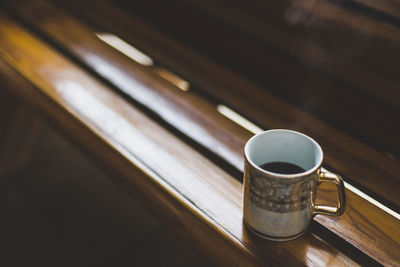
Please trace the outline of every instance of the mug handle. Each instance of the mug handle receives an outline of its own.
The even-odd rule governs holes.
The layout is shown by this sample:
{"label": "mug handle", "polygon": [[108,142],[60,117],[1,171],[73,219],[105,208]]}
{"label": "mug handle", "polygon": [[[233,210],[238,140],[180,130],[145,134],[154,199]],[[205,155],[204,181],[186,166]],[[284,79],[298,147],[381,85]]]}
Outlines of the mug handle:
{"label": "mug handle", "polygon": [[314,204],[314,208],[313,213],[314,216],[318,214],[334,216],[339,216],[343,214],[345,210],[346,203],[345,194],[345,189],[343,180],[340,176],[322,169],[320,169],[318,173],[317,185],[323,182],[330,182],[335,184],[337,188],[338,194],[338,204],[336,207],[330,206],[320,205]]}

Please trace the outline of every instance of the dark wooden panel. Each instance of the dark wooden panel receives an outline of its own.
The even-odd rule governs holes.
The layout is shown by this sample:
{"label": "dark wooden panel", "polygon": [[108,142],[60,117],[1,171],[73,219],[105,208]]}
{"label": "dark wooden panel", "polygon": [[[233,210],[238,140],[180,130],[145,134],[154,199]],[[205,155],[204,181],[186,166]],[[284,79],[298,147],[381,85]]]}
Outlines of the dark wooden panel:
{"label": "dark wooden panel", "polygon": [[[60,44],[74,53],[82,61],[95,69],[94,63],[86,59],[94,57],[102,59],[103,64],[108,64],[112,66],[114,77],[124,80],[126,87],[138,87],[127,79],[121,77],[134,76],[140,69],[143,76],[148,75],[152,77],[152,69],[141,67],[118,53],[109,49],[106,45],[102,46],[100,41],[96,38],[93,38],[93,30],[72,19],[71,17],[59,10],[47,5],[39,5],[39,10],[43,11],[47,10],[46,14],[53,14],[53,16],[42,21],[38,26],[48,34],[56,38]],[[370,239],[363,230],[366,227],[370,233],[374,232],[374,242],[379,242],[382,246],[386,244],[396,248],[398,243],[398,234],[391,232],[395,235],[390,236],[388,229],[388,223],[393,226],[399,223],[397,220],[366,201],[348,191],[348,198],[354,199],[348,202],[351,207],[346,215],[338,219],[321,218],[317,216],[316,220],[323,223],[323,225],[334,233],[374,258],[381,262],[385,260],[387,251],[376,251],[376,247],[370,247]],[[205,109],[206,115],[219,120],[219,118],[214,107],[214,115],[207,105],[199,105],[199,97],[193,95],[189,98],[176,89],[168,86],[162,92],[159,87],[166,87],[161,83],[154,82],[148,90],[154,91],[158,93],[157,97],[168,101],[180,102],[185,98],[186,106],[191,107],[187,112]],[[200,117],[195,117],[193,121],[202,132],[206,131],[209,125],[204,122],[204,118]],[[231,137],[227,136],[223,139],[223,134],[215,135],[219,144],[228,147],[232,145],[230,143]],[[229,135],[236,135],[237,130],[225,123],[220,123],[219,130],[223,131],[229,127],[230,131]],[[176,113],[176,120],[167,120],[175,126],[180,124],[179,113]],[[357,208],[360,204],[369,211],[364,214],[360,214]],[[35,14],[34,10],[26,6],[25,14]],[[354,221],[362,222],[363,228],[358,228],[354,226]],[[121,86],[109,75],[105,77],[114,84]],[[238,137],[241,141],[242,147],[246,139],[246,136]],[[174,112],[174,109],[164,109],[163,112],[168,113]],[[190,136],[190,130],[187,126],[184,133]],[[241,157],[241,150],[238,155],[229,158]],[[167,98],[172,95],[175,95],[175,99]],[[219,151],[227,151],[220,146]],[[216,152],[215,148],[209,147],[212,151]],[[205,144],[207,142],[200,141],[198,142]],[[105,73],[98,72],[101,76]],[[62,28],[63,34],[59,34]],[[67,31],[67,29],[73,29],[73,31]],[[123,63],[128,61],[130,65]],[[373,214],[381,214],[377,217]],[[146,103],[142,98],[141,102]],[[220,157],[225,157],[221,153]],[[186,127],[177,127],[183,129]],[[228,159],[227,161],[234,164]],[[132,96],[138,98],[133,94]]]}
{"label": "dark wooden panel", "polygon": [[[380,198],[400,206],[400,199],[398,194],[400,165],[398,161],[389,158],[375,150],[305,113],[281,100],[254,84],[200,56],[145,24],[139,19],[133,17],[114,7],[103,2],[103,5],[97,7],[95,13],[90,6],[81,5],[75,12],[83,12],[85,16],[96,21],[101,27],[75,37],[73,31],[68,38],[66,32],[67,26],[57,30],[57,23],[46,22],[42,16],[40,27],[55,38],[87,64],[96,69],[96,63],[84,54],[93,52],[99,47],[98,43],[90,32],[99,31],[109,31],[118,35],[141,48],[145,48],[154,57],[170,65],[189,80],[194,82],[220,99],[222,103],[228,103],[268,128],[290,128],[304,132],[317,139],[323,146],[325,153],[325,159],[328,165],[340,171],[350,179],[377,194]],[[36,18],[45,7],[41,5],[36,11],[29,8],[30,4],[25,6],[26,11],[20,10],[33,23],[39,22]],[[127,86],[116,76],[103,74],[101,70],[95,70],[116,85],[126,91]],[[241,160],[232,160],[236,157],[229,156],[227,161],[238,168],[242,168]],[[103,48],[96,56],[106,55],[108,50]],[[182,130],[184,127],[179,126],[179,122],[175,122],[173,126]],[[200,142],[215,152],[215,147],[209,146],[204,142]],[[71,29],[82,27],[74,24]],[[92,48],[87,48],[88,44],[93,42]],[[222,151],[216,152],[226,158]],[[184,133],[190,136],[190,130]],[[98,19],[108,17],[108,20]],[[234,151],[241,151],[237,147]],[[142,104],[145,100],[139,100]],[[223,134],[219,137],[224,139]],[[74,38],[85,38],[79,40]],[[129,73],[124,75],[129,77]],[[47,13],[52,14],[56,11]]]}
{"label": "dark wooden panel", "polygon": [[[380,80],[390,77],[387,82],[398,77],[399,62],[395,59],[399,52],[396,44],[400,41],[399,29],[382,21],[357,13],[342,7],[332,1],[281,1],[273,3],[256,0],[248,0],[245,5],[242,1],[231,1],[221,0],[213,1],[211,6],[209,1],[190,0],[185,2],[205,11],[209,14],[222,20],[238,29],[248,33],[266,44],[274,45],[278,49],[293,55],[308,64],[314,65],[340,77],[345,81],[371,93],[380,94],[381,98],[391,102],[385,95],[391,92],[386,88],[380,93],[358,77],[360,73],[372,74],[372,77],[362,77],[367,81],[374,83],[373,79]],[[340,67],[344,68],[351,73],[342,72]]]}
{"label": "dark wooden panel", "polygon": [[[246,32],[240,31],[215,16],[211,16],[198,7],[192,7],[186,4],[153,0],[139,3],[124,2],[124,9],[134,16],[138,16],[206,56],[256,81],[266,89],[285,98],[305,110],[361,138],[382,149],[398,155],[400,151],[400,144],[397,140],[400,129],[393,127],[394,114],[400,113],[399,105],[394,105],[392,99],[398,99],[397,77],[387,77],[356,62],[355,67],[351,67],[351,62],[359,58],[363,59],[374,53],[378,53],[377,57],[382,61],[381,51],[385,52],[389,49],[368,49],[364,52],[359,46],[368,47],[369,36],[362,36],[353,30],[342,30],[330,26],[330,22],[318,21],[313,25],[304,28],[311,28],[311,32],[306,32],[301,35],[297,47],[295,39],[278,36],[283,31],[269,31],[270,27],[265,29],[257,27],[263,38],[262,42]],[[395,65],[399,63],[392,59],[399,53],[398,49],[391,49],[389,54],[384,57]],[[229,7],[222,6],[217,14],[226,14],[231,21],[237,16],[229,12]],[[307,11],[307,4],[302,4],[304,16],[308,17],[311,11]],[[215,3],[210,1],[209,8],[215,11]],[[317,5],[318,8],[329,11],[330,7]],[[323,57],[325,51],[331,54],[327,59]],[[316,63],[325,66],[323,69],[315,67]],[[379,97],[391,101],[388,103]],[[357,108],[353,100],[357,99]],[[356,68],[358,64],[364,68]],[[300,27],[299,32],[304,32]],[[397,47],[393,43],[392,48]],[[236,24],[242,23],[238,20]]]}
{"label": "dark wooden panel", "polygon": [[[397,78],[399,73],[396,67],[400,67],[399,62],[393,58],[400,53],[395,42],[378,36],[388,26],[381,23],[374,23],[379,29],[366,33],[360,31],[368,22],[373,24],[373,21],[358,21],[354,19],[348,24],[339,23],[335,18],[347,12],[334,5],[322,6],[334,13],[334,17],[324,16],[324,13],[316,7],[322,3],[317,2],[312,5],[304,1],[299,1],[288,3],[284,1],[278,2],[283,5],[274,4],[271,8],[271,4],[263,1],[255,5],[251,5],[251,1],[245,4],[242,2],[221,0],[212,2],[191,0],[192,1],[181,1],[201,10],[248,34],[259,42],[271,47],[275,50],[290,55],[300,60],[307,73],[310,66],[323,70],[325,79],[338,80],[395,107],[399,107],[398,82]],[[397,32],[393,30],[392,36],[397,36]],[[346,14],[349,16],[358,17],[351,14]],[[375,27],[365,27],[370,30]]]}
{"label": "dark wooden panel", "polygon": [[380,11],[384,13],[392,16],[399,19],[400,17],[400,4],[398,1],[394,0],[383,0],[379,1],[369,0],[354,0],[354,2],[356,2],[362,5],[370,8],[373,10]]}
{"label": "dark wooden panel", "polygon": [[12,79],[16,86],[11,89],[36,106],[61,126],[68,135],[92,152],[93,157],[112,169],[116,180],[133,196],[141,198],[147,206],[151,207],[176,230],[206,251],[208,256],[213,258],[224,264],[244,266],[260,265],[264,262],[289,265],[314,265],[326,263],[344,266],[355,263],[327,243],[311,233],[307,233],[303,238],[288,243],[274,243],[255,238],[245,231],[242,224],[241,184],[206,158],[174,136],[101,83],[21,28],[2,13],[0,17],[0,55],[2,59],[0,66],[2,79]]}

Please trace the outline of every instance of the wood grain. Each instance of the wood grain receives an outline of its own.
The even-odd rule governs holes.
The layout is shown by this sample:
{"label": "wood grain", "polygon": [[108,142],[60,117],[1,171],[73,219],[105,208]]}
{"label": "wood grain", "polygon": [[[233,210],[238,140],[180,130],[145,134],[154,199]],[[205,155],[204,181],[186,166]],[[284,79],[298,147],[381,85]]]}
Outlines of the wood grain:
{"label": "wood grain", "polygon": [[12,79],[16,86],[11,89],[41,109],[47,116],[55,121],[69,136],[77,141],[114,172],[116,181],[122,184],[126,190],[152,208],[176,230],[198,245],[211,257],[223,264],[242,266],[261,265],[265,262],[273,264],[298,265],[317,265],[323,263],[344,266],[355,264],[354,262],[311,233],[292,242],[278,243],[264,241],[247,234],[242,225],[241,193],[242,187],[240,183],[200,154],[150,119],[108,88],[24,30],[2,13],[0,17],[0,41],[1,73],[2,79]]}
{"label": "wood grain", "polygon": [[[335,5],[331,4],[321,7],[322,3],[316,2],[312,4],[308,1],[298,1],[290,3],[281,2],[282,6],[265,3],[256,5],[236,3],[236,5],[224,0],[214,1],[180,1],[182,4],[186,3],[197,9],[201,9],[209,15],[219,19],[237,29],[245,32],[266,45],[273,46],[275,50],[279,50],[300,60],[305,65],[309,65],[322,70],[331,76],[330,80],[337,79],[381,100],[386,103],[395,107],[399,107],[400,103],[397,96],[397,71],[393,69],[399,63],[393,59],[393,55],[399,53],[396,43],[378,36],[388,27],[381,23],[368,20],[354,21],[357,16]],[[347,16],[352,22],[345,25],[339,23],[335,18],[342,18]],[[387,62],[393,62],[392,68],[387,68]],[[397,31],[393,30],[392,36],[399,36]],[[375,90],[384,84],[386,86],[381,90]],[[364,28],[370,30],[366,33],[361,32]],[[365,26],[369,23],[376,26]],[[370,32],[376,27],[376,31]],[[330,16],[324,14],[329,12]]]}
{"label": "wood grain", "polygon": [[[202,11],[197,7],[192,7],[171,1],[167,2],[154,0],[144,2],[139,5],[133,4],[127,4],[122,7],[130,14],[143,19],[187,46],[235,71],[245,75],[250,79],[257,81],[266,90],[274,93],[299,106],[304,110],[321,118],[359,138],[366,140],[381,150],[387,151],[395,155],[399,155],[400,147],[397,141],[398,129],[391,124],[394,115],[400,112],[399,105],[378,101],[377,91],[387,91],[386,95],[392,94],[396,96],[398,75],[392,78],[385,77],[386,73],[380,74],[375,71],[364,72],[358,72],[356,68],[351,68],[352,73],[357,72],[357,77],[347,75],[347,82],[336,74],[341,73],[346,73],[344,65],[351,64],[353,59],[364,59],[369,58],[371,54],[377,53],[382,60],[381,51],[391,51],[385,59],[394,64],[399,63],[392,58],[399,53],[394,42],[391,50],[385,49],[368,49],[370,37],[358,38],[357,32],[349,32],[347,38],[336,34],[341,29],[331,29],[329,21],[322,23],[317,20],[315,25],[309,26],[317,29],[316,34],[307,34],[308,27],[302,31],[306,31],[298,46],[291,46],[291,51],[282,49],[292,44],[292,39],[282,40],[280,36],[263,28],[258,28],[264,37],[262,42],[247,34]],[[329,51],[332,62],[325,61],[319,54],[323,52],[321,48]],[[313,62],[309,65],[309,60],[305,61],[301,58],[308,58],[312,61],[320,60],[319,65],[326,65],[325,69],[316,68]],[[271,39],[276,39],[290,44],[272,45]],[[353,81],[357,81],[364,86],[359,88],[348,82],[350,78]],[[338,70],[331,75],[324,69]],[[301,57],[296,57],[292,54],[305,54]],[[224,5],[219,12],[225,14]],[[353,99],[358,99],[356,109]],[[215,9],[214,2],[209,9]],[[322,7],[329,12],[330,7]],[[214,25],[205,29],[204,25]],[[381,121],[382,117],[389,118]],[[160,8],[153,9],[153,5]],[[187,22],[182,25],[181,21]],[[363,90],[365,86],[369,87]]]}
{"label": "wood grain", "polygon": [[[80,5],[80,9],[85,15],[101,24],[103,28],[90,30],[78,35],[81,40],[71,39],[77,33],[71,32],[71,37],[66,37],[65,31],[66,27],[57,28],[57,23],[47,22],[35,24],[54,38],[62,45],[71,51],[87,64],[96,70],[100,75],[105,76],[102,72],[96,69],[97,64],[84,55],[92,53],[98,49],[99,44],[94,44],[90,32],[106,30],[114,33],[133,43],[146,48],[150,55],[179,71],[186,78],[220,99],[222,103],[228,103],[239,111],[267,128],[288,128],[301,131],[308,134],[317,140],[323,146],[325,154],[325,162],[330,166],[340,171],[351,180],[361,185],[365,188],[377,194],[380,198],[396,205],[391,207],[398,210],[400,203],[398,191],[400,184],[399,176],[400,163],[392,159],[338,130],[283,101],[262,88],[238,75],[227,70],[202,57],[178,43],[170,39],[138,19],[130,16],[111,5],[107,6],[104,1],[103,9],[99,7],[96,11],[97,16],[90,17],[93,13]],[[237,157],[224,155],[214,146],[208,146],[204,141],[198,141],[220,155],[237,168],[242,170],[242,162]],[[19,11],[32,23],[36,23],[34,8],[24,4],[25,11]],[[118,60],[103,48],[97,53],[97,57],[109,57],[109,63],[120,64]],[[108,74],[107,78],[114,84],[125,91],[130,87],[125,83],[120,83],[121,79]],[[119,18],[111,23],[98,20],[98,17]],[[173,122],[174,127],[185,130],[178,122]],[[131,96],[148,106],[145,101],[136,96]],[[82,25],[73,24],[72,29],[80,29]],[[240,151],[240,144],[235,147],[234,151]],[[45,6],[40,6],[37,10],[45,10]],[[252,94],[247,93],[242,88],[247,88]],[[47,14],[54,14],[55,9]],[[131,75],[125,72],[124,77]],[[129,68],[128,65],[124,65],[124,69]],[[224,134],[219,136],[224,139]],[[183,131],[189,135],[188,131]]]}
{"label": "wood grain", "polygon": [[[157,68],[150,69],[137,64],[131,60],[121,60],[121,54],[106,45],[95,36],[93,29],[88,28],[53,6],[43,1],[31,1],[30,4],[23,5],[18,11],[24,13],[27,19],[36,19],[40,17],[40,23],[36,25],[48,33],[68,49],[75,53],[98,74],[110,82],[152,112],[156,113],[160,118],[203,146],[207,148],[239,169],[243,167],[243,160],[241,155],[244,141],[253,135],[246,130],[238,128],[236,124],[217,112],[215,104],[195,95],[186,93],[160,78]],[[201,121],[202,128],[196,126]],[[229,135],[234,130],[236,135]],[[193,110],[193,106],[198,107]]]}
{"label": "wood grain", "polygon": [[[333,228],[332,221],[327,220],[322,221],[325,226],[333,231],[337,235],[343,238],[372,257],[381,261],[388,257],[395,257],[396,253],[386,252],[396,250],[399,239],[396,231],[393,236],[388,236],[386,231],[387,221],[394,225],[398,224],[397,220],[385,213],[377,218],[372,214],[378,209],[367,202],[348,192],[349,197],[356,199],[353,203],[359,203],[359,201],[370,211],[366,218],[356,212],[357,206],[347,216],[339,219],[339,224],[336,219]],[[352,227],[354,219],[362,221],[366,225],[370,225],[369,229],[376,229],[370,233],[379,237],[379,241],[373,241],[379,243],[379,247],[389,245],[392,249],[377,251],[369,247],[371,236],[368,237],[363,231],[363,228],[359,229]],[[97,56],[102,58],[111,64],[113,60],[119,60],[123,61],[123,57],[117,53],[109,53],[108,50],[96,50],[97,45],[91,45],[93,41],[89,38],[84,40],[87,47],[90,45],[91,48],[86,53],[94,53],[98,51]],[[61,27],[65,29],[70,28],[75,30],[80,29],[81,33],[80,36],[88,36],[90,31],[84,26],[75,22],[67,27]],[[190,98],[185,98],[186,104],[194,109],[201,109],[203,106],[196,102],[197,96]],[[59,12],[52,10],[51,14],[56,14],[56,18],[62,18],[61,21],[72,23],[67,16]],[[203,127],[203,132],[209,125],[202,123],[202,118],[197,118],[196,123],[198,127]],[[147,90],[153,90],[158,91],[160,87],[166,86],[158,83],[153,83],[152,88]],[[123,69],[125,71],[135,71],[137,67],[133,62],[130,66]],[[63,31],[68,40],[74,40],[73,33]],[[226,138],[228,142],[224,143],[223,139],[217,141],[229,147],[229,143],[230,138]],[[228,135],[235,135],[234,127],[229,126],[231,133]],[[228,124],[221,124],[219,128],[222,132]],[[170,88],[169,94],[173,94],[178,91],[174,88]],[[123,71],[119,71],[119,75],[113,75],[121,78]],[[175,102],[180,102],[177,93]],[[125,86],[133,87],[133,83],[129,83]],[[164,110],[164,113],[171,113],[171,110]],[[242,146],[247,139],[242,139]],[[54,30],[56,26],[52,23],[52,29]],[[163,95],[158,95],[157,98],[163,98]],[[236,157],[241,157],[241,151]],[[176,120],[175,125],[181,121]],[[130,72],[130,75],[134,75],[134,72]],[[213,113],[217,115],[215,108]],[[151,71],[147,74],[151,76]],[[179,114],[174,115],[179,118]],[[224,135],[214,135],[221,137]],[[318,222],[321,219],[317,217]],[[245,137],[237,137],[239,139]],[[74,47],[77,47],[76,42]],[[231,148],[231,151],[236,150]],[[210,113],[207,115],[214,115]],[[186,127],[179,127],[183,129]],[[53,34],[52,32],[47,32]]]}
{"label": "wood grain", "polygon": [[383,0],[379,1],[367,0],[353,0],[356,2],[368,7],[372,8],[373,10],[377,10],[398,18],[400,18],[400,5],[398,1],[392,0]]}
{"label": "wood grain", "polygon": [[[397,44],[400,38],[398,29],[384,22],[341,7],[339,2],[329,1],[282,1],[276,2],[272,5],[268,2],[256,0],[248,0],[245,5],[240,1],[230,1],[220,0],[213,2],[214,10],[204,2],[201,6],[197,0],[186,1],[205,10],[209,13],[220,18],[239,29],[259,38],[266,39],[263,34],[267,32],[274,36],[269,41],[301,58],[310,64],[316,64],[327,71],[334,71],[335,63],[341,63],[345,62],[356,67],[360,67],[367,72],[368,67],[377,74],[394,78],[398,75],[397,68],[389,67],[387,61],[397,67],[399,63],[394,60],[393,55],[398,53]],[[309,53],[304,55],[304,49],[308,46],[312,47],[315,54]],[[345,76],[341,73],[342,77],[348,80],[352,76]],[[217,12],[223,7],[226,12]],[[348,69],[345,64],[339,65]],[[225,14],[232,14],[230,18]],[[287,43],[288,37],[291,43]],[[350,69],[353,73],[356,71]]]}
{"label": "wood grain", "polygon": [[12,86],[5,81],[1,81],[0,98],[0,177],[4,176],[8,173],[24,165],[29,158],[35,141],[40,128],[40,119],[34,111],[6,90]]}

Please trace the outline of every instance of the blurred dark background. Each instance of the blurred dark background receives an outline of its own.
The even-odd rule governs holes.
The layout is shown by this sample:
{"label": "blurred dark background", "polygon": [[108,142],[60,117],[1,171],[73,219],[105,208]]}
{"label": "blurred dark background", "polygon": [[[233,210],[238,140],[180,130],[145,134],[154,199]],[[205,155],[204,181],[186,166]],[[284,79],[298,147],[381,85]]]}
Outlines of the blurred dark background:
{"label": "blurred dark background", "polygon": [[25,166],[1,178],[0,195],[0,266],[8,267],[15,266],[21,267],[34,266],[136,266],[210,266],[193,249],[173,233],[118,187],[114,185],[108,177],[74,147],[48,125],[42,125],[30,159]]}

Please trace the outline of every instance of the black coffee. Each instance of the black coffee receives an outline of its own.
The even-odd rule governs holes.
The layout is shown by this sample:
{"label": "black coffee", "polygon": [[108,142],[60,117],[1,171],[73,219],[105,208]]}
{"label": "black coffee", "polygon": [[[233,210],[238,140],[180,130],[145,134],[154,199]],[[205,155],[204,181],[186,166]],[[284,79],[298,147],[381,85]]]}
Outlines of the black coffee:
{"label": "black coffee", "polygon": [[303,168],[291,163],[285,162],[269,162],[261,165],[259,166],[263,169],[267,171],[279,174],[293,174],[305,172],[305,171]]}

